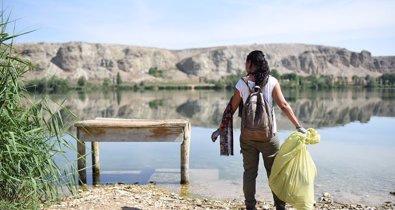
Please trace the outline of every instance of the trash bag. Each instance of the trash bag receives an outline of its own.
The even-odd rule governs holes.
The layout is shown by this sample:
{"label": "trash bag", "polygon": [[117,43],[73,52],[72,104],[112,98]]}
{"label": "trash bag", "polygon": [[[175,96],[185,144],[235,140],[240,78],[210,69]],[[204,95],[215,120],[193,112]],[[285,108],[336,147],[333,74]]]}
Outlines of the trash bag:
{"label": "trash bag", "polygon": [[309,128],[306,135],[296,131],[289,136],[281,146],[274,161],[269,179],[269,185],[272,191],[282,200],[299,210],[304,209],[314,209],[314,181],[317,171],[314,163],[307,149],[306,144],[315,144],[320,141],[320,137],[315,129]]}

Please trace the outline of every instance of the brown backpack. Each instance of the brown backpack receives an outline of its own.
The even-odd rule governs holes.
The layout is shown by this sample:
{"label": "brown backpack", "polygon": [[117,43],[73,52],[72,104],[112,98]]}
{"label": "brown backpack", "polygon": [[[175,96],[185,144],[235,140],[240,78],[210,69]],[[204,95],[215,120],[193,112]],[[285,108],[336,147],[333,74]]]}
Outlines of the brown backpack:
{"label": "brown backpack", "polygon": [[269,103],[263,95],[263,87],[255,86],[254,89],[250,89],[246,78],[242,78],[248,88],[250,92],[245,104],[243,106],[241,116],[241,139],[254,141],[267,142],[273,137],[273,123],[272,108]]}

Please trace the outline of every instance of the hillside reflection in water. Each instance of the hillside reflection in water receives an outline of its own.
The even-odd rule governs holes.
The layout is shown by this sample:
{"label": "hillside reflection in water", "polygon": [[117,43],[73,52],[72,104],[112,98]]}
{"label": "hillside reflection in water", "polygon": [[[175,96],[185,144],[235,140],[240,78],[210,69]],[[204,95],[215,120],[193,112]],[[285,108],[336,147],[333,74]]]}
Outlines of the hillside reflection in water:
{"label": "hillside reflection in water", "polygon": [[[121,91],[117,92],[97,92],[81,93],[73,92],[67,95],[59,96],[59,100],[67,98],[65,102],[66,107],[73,111],[81,119],[91,119],[99,117],[137,118],[152,119],[169,119],[182,118],[190,120],[193,126],[214,128],[218,125],[223,111],[232,93],[229,91],[146,91],[142,92],[126,91]],[[284,90],[284,94],[300,121],[307,127],[313,127],[317,128],[326,127],[334,127],[356,121],[363,122],[368,122],[372,116],[382,116],[395,117],[395,90],[376,90],[372,91],[362,90],[313,91],[290,91]],[[277,118],[279,129],[292,129],[292,126],[284,115]],[[239,127],[239,119],[236,117],[235,127]],[[276,106],[276,113],[281,113],[279,109]]]}

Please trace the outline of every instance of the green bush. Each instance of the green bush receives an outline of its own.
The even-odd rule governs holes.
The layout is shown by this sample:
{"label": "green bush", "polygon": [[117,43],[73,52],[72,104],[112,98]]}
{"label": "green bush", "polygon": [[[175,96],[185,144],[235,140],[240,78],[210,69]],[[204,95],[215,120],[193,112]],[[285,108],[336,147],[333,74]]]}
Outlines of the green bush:
{"label": "green bush", "polygon": [[21,81],[25,72],[31,69],[32,65],[19,57],[13,52],[13,39],[16,35],[10,35],[6,33],[6,28],[8,23],[8,19],[4,20],[4,12],[1,16],[0,35],[0,142],[0,207],[7,206],[7,209],[38,209],[40,203],[53,201],[59,198],[59,189],[65,186],[73,193],[75,189],[76,177],[73,169],[61,169],[56,163],[54,158],[60,155],[65,155],[63,148],[67,147],[73,150],[73,147],[63,138],[66,125],[65,125],[59,109],[54,111],[50,108],[48,100],[43,100],[38,102],[34,102],[28,99],[23,85]]}
{"label": "green bush", "polygon": [[228,89],[232,89],[240,79],[242,77],[246,75],[241,71],[238,71],[238,73],[234,75],[230,75],[223,77],[219,80],[215,82],[214,83],[214,89],[220,89],[224,88]]}
{"label": "green bush", "polygon": [[277,79],[280,79],[281,77],[281,76],[280,72],[276,69],[272,69],[271,71],[271,75]]}
{"label": "green bush", "polygon": [[85,87],[87,82],[86,78],[83,76],[79,77],[79,78],[77,82],[78,86],[81,87]]}
{"label": "green bush", "polygon": [[395,73],[385,73],[378,78],[378,79],[382,85],[387,86],[394,86],[395,84]]}
{"label": "green bush", "polygon": [[49,79],[43,78],[45,79],[35,80],[29,81],[26,85],[26,90],[30,92],[47,93],[63,93],[67,92],[70,88],[70,84],[69,84],[68,80],[58,78],[54,76]]}
{"label": "green bush", "polygon": [[372,77],[368,75],[365,77],[366,83],[366,87],[369,88],[373,88],[377,87],[377,83],[376,78]]}
{"label": "green bush", "polygon": [[106,77],[103,81],[103,84],[104,88],[108,88],[111,84],[111,79],[107,78]]}
{"label": "green bush", "polygon": [[163,70],[160,70],[156,67],[151,67],[148,72],[149,75],[156,77],[163,77]]}

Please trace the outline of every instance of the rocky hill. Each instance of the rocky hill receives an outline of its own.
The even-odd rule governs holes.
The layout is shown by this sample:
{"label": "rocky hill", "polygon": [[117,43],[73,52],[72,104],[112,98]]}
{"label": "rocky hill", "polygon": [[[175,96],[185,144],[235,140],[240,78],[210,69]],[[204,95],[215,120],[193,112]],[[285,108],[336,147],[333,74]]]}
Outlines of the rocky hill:
{"label": "rocky hill", "polygon": [[[204,80],[219,80],[225,76],[244,72],[244,64],[246,56],[250,51],[257,49],[264,51],[271,68],[276,69],[283,73],[295,72],[301,75],[330,75],[348,77],[355,75],[362,76],[368,75],[377,76],[389,72],[395,72],[395,56],[387,56],[373,57],[369,51],[354,52],[341,48],[316,45],[296,44],[275,44],[228,46],[179,50],[172,50],[135,46],[108,44],[98,44],[75,42],[67,43],[31,43],[19,44],[14,47],[24,57],[28,59],[36,66],[35,70],[28,73],[27,80],[54,76],[75,81],[82,76],[92,82],[102,82],[105,78],[114,79],[119,72],[123,81],[129,83],[152,82],[196,82]],[[156,68],[164,72],[162,76],[149,74],[149,68]]]}

